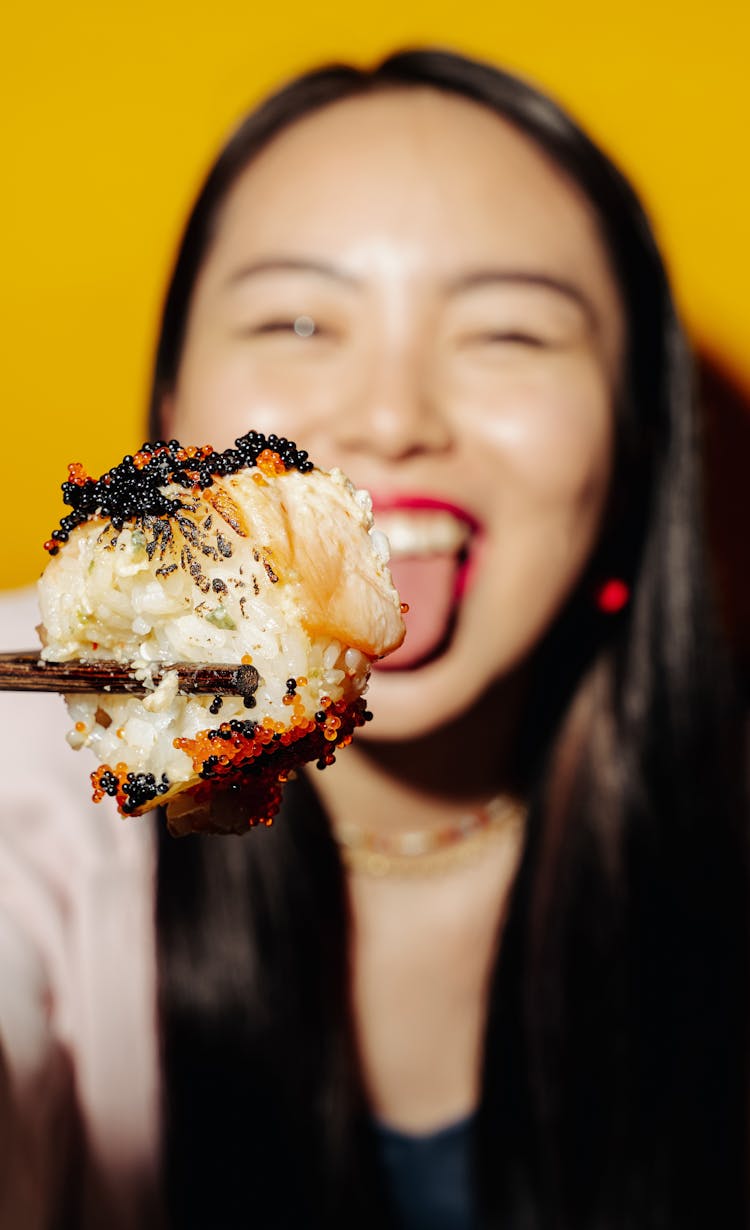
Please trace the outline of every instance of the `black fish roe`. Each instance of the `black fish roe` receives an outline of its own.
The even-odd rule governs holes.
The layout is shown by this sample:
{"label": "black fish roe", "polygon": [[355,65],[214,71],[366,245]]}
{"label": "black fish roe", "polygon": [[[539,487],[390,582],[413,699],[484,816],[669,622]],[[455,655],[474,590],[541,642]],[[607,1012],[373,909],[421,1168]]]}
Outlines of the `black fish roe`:
{"label": "black fish roe", "polygon": [[169,517],[181,512],[183,505],[179,498],[166,496],[161,488],[173,483],[189,490],[204,489],[212,485],[215,477],[224,477],[244,469],[259,467],[263,473],[279,473],[295,469],[304,475],[314,468],[306,452],[287,439],[251,431],[236,440],[235,447],[217,453],[210,445],[182,447],[178,440],[146,442],[136,454],[126,456],[119,464],[97,479],[88,476],[79,464],[69,465],[69,479],[62,484],[63,499],[72,511],[64,516],[43,547],[52,555],[56,555],[61,544],[67,541],[72,530],[94,516],[109,517],[114,528],[119,531],[127,520],[138,520],[146,516]]}
{"label": "black fish roe", "polygon": [[109,769],[105,769],[98,778],[98,785],[105,794],[111,797],[115,797],[119,784],[117,776]]}
{"label": "black fish roe", "polygon": [[[220,727],[208,731],[206,736],[208,740],[213,741],[217,740],[227,742],[232,741],[233,735],[238,735],[248,740],[253,738],[257,729],[257,723],[250,720],[243,721],[236,718],[227,723],[223,723]],[[217,775],[217,768],[222,764],[219,754],[211,754],[203,761],[199,775],[203,780],[208,780]]]}
{"label": "black fish roe", "polygon": [[123,793],[126,797],[126,801],[122,803],[121,809],[124,814],[130,814],[159,795],[165,794],[169,788],[169,782],[166,774],[162,774],[158,783],[153,773],[131,773],[127,773],[127,777],[122,786]]}
{"label": "black fish roe", "polygon": [[253,737],[257,729],[257,723],[250,720],[231,719],[228,723],[224,723],[218,728],[211,730],[207,733],[208,740],[230,740],[233,734],[238,734],[245,738],[249,739]]}

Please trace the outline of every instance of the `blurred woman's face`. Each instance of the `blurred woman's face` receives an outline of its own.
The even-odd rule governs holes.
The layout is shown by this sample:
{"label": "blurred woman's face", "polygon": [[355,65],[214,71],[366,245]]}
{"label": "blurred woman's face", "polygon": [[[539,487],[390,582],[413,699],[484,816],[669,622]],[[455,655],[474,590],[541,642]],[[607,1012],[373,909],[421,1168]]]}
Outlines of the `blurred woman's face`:
{"label": "blurred woman's face", "polygon": [[177,385],[165,408],[166,430],[186,442],[225,446],[250,428],[291,438],[321,467],[337,465],[374,496],[377,522],[391,537],[395,580],[409,609],[405,647],[373,673],[371,737],[418,736],[455,718],[519,665],[536,646],[579,579],[599,532],[611,472],[614,400],[620,375],[624,328],[618,292],[588,204],[577,188],[529,140],[474,102],[421,88],[339,102],[299,122],[274,140],[244,172],[225,201],[216,236],[195,288]]}

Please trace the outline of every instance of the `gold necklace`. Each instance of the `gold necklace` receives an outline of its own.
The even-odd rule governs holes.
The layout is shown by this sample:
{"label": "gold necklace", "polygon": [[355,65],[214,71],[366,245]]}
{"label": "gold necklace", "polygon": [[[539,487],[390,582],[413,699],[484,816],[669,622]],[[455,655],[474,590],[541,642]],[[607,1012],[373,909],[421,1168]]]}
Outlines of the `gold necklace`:
{"label": "gold necklace", "polygon": [[517,830],[522,827],[526,814],[525,804],[501,794],[476,810],[461,817],[458,821],[432,829],[423,829],[387,834],[348,825],[337,826],[333,831],[344,866],[350,870],[377,877],[436,874],[473,860],[489,840],[510,829]]}

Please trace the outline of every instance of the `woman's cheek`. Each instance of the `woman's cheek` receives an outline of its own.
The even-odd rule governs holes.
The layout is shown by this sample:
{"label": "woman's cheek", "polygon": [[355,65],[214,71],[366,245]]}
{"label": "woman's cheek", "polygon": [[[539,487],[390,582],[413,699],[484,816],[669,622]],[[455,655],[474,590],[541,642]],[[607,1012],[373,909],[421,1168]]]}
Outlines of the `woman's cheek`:
{"label": "woman's cheek", "polygon": [[185,364],[181,372],[174,404],[174,433],[187,439],[205,439],[217,447],[228,447],[240,435],[252,429],[268,434],[292,436],[303,417],[298,407],[304,394],[303,384],[290,373],[277,369],[271,380],[267,373],[237,350],[225,355]]}
{"label": "woman's cheek", "polygon": [[599,499],[607,487],[612,464],[613,416],[605,377],[595,365],[571,361],[566,364],[548,364],[544,369],[509,380],[502,392],[467,417],[487,454],[497,457],[498,471],[507,472],[507,480],[526,489],[529,495],[544,504],[570,500],[576,503]]}

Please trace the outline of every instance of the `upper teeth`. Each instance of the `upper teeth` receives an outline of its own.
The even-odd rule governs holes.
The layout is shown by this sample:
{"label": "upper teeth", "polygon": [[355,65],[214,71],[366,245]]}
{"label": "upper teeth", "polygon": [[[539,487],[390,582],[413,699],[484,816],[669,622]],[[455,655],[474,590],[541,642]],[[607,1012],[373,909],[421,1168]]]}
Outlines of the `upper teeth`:
{"label": "upper teeth", "polygon": [[467,543],[471,533],[469,525],[446,510],[420,509],[409,510],[400,509],[378,512],[376,521],[377,529],[386,535],[390,543],[392,558],[422,555],[456,553]]}

